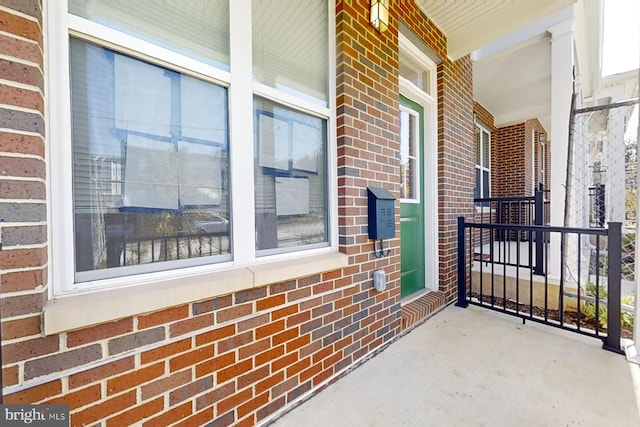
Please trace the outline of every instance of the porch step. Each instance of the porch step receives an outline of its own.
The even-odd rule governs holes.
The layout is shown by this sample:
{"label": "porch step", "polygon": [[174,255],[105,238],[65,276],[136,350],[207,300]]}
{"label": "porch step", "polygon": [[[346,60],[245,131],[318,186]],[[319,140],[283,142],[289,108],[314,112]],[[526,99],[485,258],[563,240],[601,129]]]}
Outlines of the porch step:
{"label": "porch step", "polygon": [[405,330],[424,320],[429,317],[441,308],[445,306],[446,302],[446,298],[444,293],[439,291],[431,291],[415,299],[402,304],[401,313],[402,311],[402,329]]}

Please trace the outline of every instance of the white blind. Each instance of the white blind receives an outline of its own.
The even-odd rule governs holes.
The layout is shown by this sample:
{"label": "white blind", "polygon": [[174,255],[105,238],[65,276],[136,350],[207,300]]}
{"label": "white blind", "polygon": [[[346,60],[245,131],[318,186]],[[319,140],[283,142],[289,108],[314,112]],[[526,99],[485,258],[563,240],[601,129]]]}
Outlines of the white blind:
{"label": "white blind", "polygon": [[314,100],[326,105],[328,97],[328,13],[326,0],[252,0],[253,71],[255,80],[268,86]]}
{"label": "white blind", "polygon": [[228,70],[229,58],[229,19],[228,0],[87,0],[69,0],[69,12],[172,50]]}

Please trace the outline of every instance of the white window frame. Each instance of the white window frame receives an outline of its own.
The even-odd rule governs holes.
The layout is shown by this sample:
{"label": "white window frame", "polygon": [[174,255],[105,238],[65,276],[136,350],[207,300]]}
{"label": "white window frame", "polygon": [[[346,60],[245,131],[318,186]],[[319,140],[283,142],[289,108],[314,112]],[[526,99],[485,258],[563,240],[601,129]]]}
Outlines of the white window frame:
{"label": "white window frame", "polygon": [[438,199],[438,128],[437,113],[438,109],[437,82],[437,64],[432,60],[403,34],[399,33],[398,37],[399,47],[399,55],[405,55],[409,56],[427,70],[429,70],[429,94],[404,77],[399,76],[399,88],[401,94],[423,106],[424,110],[423,119],[424,135],[423,151],[419,155],[422,160],[422,165],[424,173],[423,179],[420,183],[424,200],[424,242],[425,288],[432,290],[437,290],[439,273],[439,251],[438,232],[439,228]]}
{"label": "white window frame", "polygon": [[[488,180],[489,189],[488,193],[491,198],[491,133],[485,126],[480,123],[476,121],[475,127],[480,130],[481,134],[480,153],[481,161],[482,159],[482,153],[484,153],[483,146],[485,143],[489,145],[488,154],[489,152],[489,158],[487,159],[488,167],[475,163],[475,170],[481,170],[480,178],[480,182],[475,184],[481,188],[478,188],[478,195],[483,199],[483,172],[488,172],[489,179]],[[482,136],[486,133],[487,138],[486,142]],[[477,154],[476,157],[477,160]]]}
{"label": "white window frame", "polygon": [[[408,156],[409,160],[413,159],[415,162],[415,167],[413,171],[413,175],[410,177],[412,181],[411,184],[414,189],[414,192],[417,197],[413,198],[402,198],[400,199],[402,203],[411,203],[418,204],[422,201],[420,197],[422,193],[421,189],[422,185],[419,178],[422,165],[421,158],[422,160],[422,155],[420,147],[420,118],[416,111],[410,108],[400,105],[400,111],[406,113],[414,118],[413,122],[409,122],[413,124],[413,133],[415,136],[414,140],[409,142],[413,145],[414,156]],[[410,148],[408,152],[412,152]]]}
{"label": "white window frame", "polygon": [[[46,2],[47,82],[47,105],[49,153],[48,177],[51,255],[49,297],[53,298],[88,291],[164,283],[168,286],[178,285],[188,277],[210,281],[220,275],[236,274],[246,279],[247,268],[254,268],[252,281],[230,285],[213,286],[206,292],[211,295],[226,293],[230,288],[244,289],[295,276],[345,264],[345,257],[330,256],[338,253],[337,224],[337,159],[335,117],[335,33],[334,0],[328,0],[328,56],[329,82],[328,105],[324,106],[277,90],[255,82],[252,78],[252,52],[245,46],[251,46],[251,0],[229,0],[230,33],[230,73],[69,13],[67,0]],[[72,180],[71,161],[72,149],[69,44],[70,35],[131,55],[228,88],[231,202],[232,219],[232,261],[200,266],[189,266],[188,261],[179,267],[162,271],[76,283],[74,279],[75,269]],[[256,257],[254,181],[253,169],[245,166],[254,159],[253,121],[253,99],[256,95],[275,101],[280,104],[325,119],[327,124],[327,158],[328,242],[326,247],[300,250],[269,256]],[[293,261],[303,264],[301,271],[283,270],[278,266],[289,264]],[[305,270],[304,261],[313,258],[324,262],[311,263]],[[327,258],[336,261],[327,263]]]}

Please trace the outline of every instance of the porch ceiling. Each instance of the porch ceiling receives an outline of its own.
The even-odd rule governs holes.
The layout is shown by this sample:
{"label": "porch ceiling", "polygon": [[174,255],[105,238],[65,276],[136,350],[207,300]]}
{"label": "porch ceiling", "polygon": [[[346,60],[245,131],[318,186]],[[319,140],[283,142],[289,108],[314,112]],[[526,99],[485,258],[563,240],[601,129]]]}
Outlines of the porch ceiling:
{"label": "porch ceiling", "polygon": [[501,127],[538,117],[546,131],[550,132],[551,86],[551,54],[549,29],[572,18],[571,6],[578,0],[493,0],[489,1],[467,0],[448,1],[438,0],[415,0],[419,7],[447,36],[449,57],[454,60],[471,53],[473,59],[474,99],[479,102],[494,115],[496,126]]}
{"label": "porch ceiling", "polygon": [[545,17],[555,13],[573,4],[577,0],[493,0],[489,1],[467,0],[448,1],[444,0],[415,0],[420,9],[447,35],[448,49],[448,55],[451,59],[455,60],[535,22]]}

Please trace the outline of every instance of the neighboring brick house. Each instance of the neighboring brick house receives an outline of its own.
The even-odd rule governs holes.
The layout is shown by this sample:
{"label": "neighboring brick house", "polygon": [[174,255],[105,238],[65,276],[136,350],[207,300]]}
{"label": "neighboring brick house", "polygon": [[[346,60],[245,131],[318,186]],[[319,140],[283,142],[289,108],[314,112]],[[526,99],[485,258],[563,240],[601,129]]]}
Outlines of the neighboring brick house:
{"label": "neighboring brick house", "polygon": [[491,167],[490,184],[490,196],[495,197],[512,197],[533,196],[536,190],[542,188],[549,189],[549,179],[548,166],[550,162],[547,133],[540,121],[536,119],[528,120],[524,122],[497,128],[494,123],[494,117],[489,111],[477,102],[474,103],[474,111],[477,125],[485,129],[490,136],[490,163]]}
{"label": "neighboring brick house", "polygon": [[[390,29],[380,34],[369,23],[369,1],[314,2],[317,8],[302,26],[276,25],[278,18],[246,1],[229,2],[229,10],[208,19],[221,19],[219,49],[211,52],[188,38],[174,46],[170,29],[195,29],[200,13],[173,14],[163,31],[141,24],[138,34],[117,31],[137,22],[133,15],[102,14],[101,2],[69,2],[70,14],[61,2],[0,0],[0,207],[3,387],[5,403],[69,403],[72,425],[218,425],[262,423],[378,351],[430,313],[456,299],[456,216],[472,216],[475,154],[472,62],[468,54],[453,62],[447,56],[447,39],[412,1],[392,2]],[[434,219],[424,227],[436,271],[427,271],[427,294],[401,302],[401,192],[414,188],[401,177],[403,118],[421,117],[433,124],[431,147],[435,153],[424,173],[437,179],[425,191]],[[367,232],[367,187],[383,187],[395,197],[395,236],[383,242],[389,255],[379,257]],[[287,41],[312,28],[320,38],[300,73],[270,49],[276,30],[292,31]],[[422,78],[435,82],[425,86],[425,110],[407,101]],[[430,77],[410,73],[415,60],[433,67]],[[373,272],[384,270],[387,289],[373,289]],[[261,25],[252,29],[263,38],[247,39],[251,12]],[[212,178],[190,173],[199,166],[217,168]],[[153,88],[151,102],[140,100],[141,86]],[[205,108],[218,109],[220,116],[202,118]],[[315,143],[310,153],[297,140]],[[288,140],[284,153],[280,151],[279,138]],[[174,188],[177,174],[185,187]],[[173,164],[185,161],[181,173]]]}

